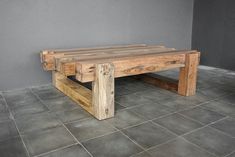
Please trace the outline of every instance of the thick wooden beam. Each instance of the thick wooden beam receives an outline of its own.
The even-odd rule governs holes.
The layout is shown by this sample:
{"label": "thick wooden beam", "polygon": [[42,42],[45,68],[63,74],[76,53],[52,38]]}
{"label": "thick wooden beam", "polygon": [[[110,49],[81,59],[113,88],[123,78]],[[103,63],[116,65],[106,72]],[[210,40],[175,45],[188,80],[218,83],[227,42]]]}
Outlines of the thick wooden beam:
{"label": "thick wooden beam", "polygon": [[[126,49],[127,48],[124,49],[112,51],[108,50],[109,51],[104,51],[91,53],[87,54],[81,54],[74,56],[68,56],[68,55],[60,57],[55,57],[55,64],[56,70],[61,72],[62,73],[67,76],[70,76],[76,72],[76,68],[75,66],[77,62],[91,60],[100,60],[107,59],[112,60],[110,59],[115,59],[123,57],[138,56],[148,54],[155,54],[161,52],[167,52],[175,50],[174,48],[164,48],[160,46],[149,46],[147,47],[136,48]],[[69,69],[69,71],[67,70],[65,69]]]}
{"label": "thick wooden beam", "polygon": [[92,100],[94,101],[92,101],[94,109],[94,114],[96,118],[100,120],[110,118],[114,116],[114,68],[113,64],[109,63],[104,63],[102,64],[97,64],[96,66],[96,70],[95,79],[93,83],[92,84],[92,96],[93,94]]}
{"label": "thick wooden beam", "polygon": [[[123,58],[111,60],[115,68],[115,75],[114,73],[115,78],[117,77],[121,77],[135,75],[146,73],[148,73],[165,70],[176,68],[184,67],[185,61],[185,54],[172,54],[170,55],[164,55],[158,56],[154,55],[142,56],[135,56],[128,58]],[[77,63],[76,75],[76,79],[80,81],[81,82],[89,82],[94,80],[95,76],[95,61],[90,61],[92,62],[81,62]]]}
{"label": "thick wooden beam", "polygon": [[185,62],[185,67],[180,68],[179,82],[178,87],[178,94],[185,96],[190,96],[195,95],[196,89],[197,72],[197,68],[199,63],[200,52],[194,52],[196,53],[191,53],[186,55]]}
{"label": "thick wooden beam", "polygon": [[73,56],[79,54],[84,54],[91,53],[95,54],[99,53],[103,51],[118,50],[129,49],[145,47],[148,45],[142,44],[137,44],[135,45],[128,45],[116,46],[102,47],[86,48],[68,49],[49,50],[45,50],[40,53],[41,62],[43,66],[44,70],[55,70],[55,57],[61,57],[73,55]]}
{"label": "thick wooden beam", "polygon": [[178,90],[178,80],[176,80],[162,76],[155,74],[141,74],[143,75],[138,75],[134,77],[137,79],[145,82],[156,86],[161,88],[175,92],[179,91]]}
{"label": "thick wooden beam", "polygon": [[91,114],[94,115],[94,110],[92,104],[92,94],[91,90],[69,79],[57,72],[53,71],[52,74],[52,81],[54,86],[77,103],[87,111]]}

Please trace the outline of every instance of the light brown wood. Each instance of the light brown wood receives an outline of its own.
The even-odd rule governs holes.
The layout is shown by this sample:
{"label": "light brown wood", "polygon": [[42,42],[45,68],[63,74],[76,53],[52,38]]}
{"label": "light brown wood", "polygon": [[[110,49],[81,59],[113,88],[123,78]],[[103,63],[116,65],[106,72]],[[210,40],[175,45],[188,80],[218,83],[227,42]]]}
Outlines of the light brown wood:
{"label": "light brown wood", "polygon": [[69,79],[57,72],[53,71],[52,74],[52,81],[54,86],[77,103],[87,111],[91,114],[94,115],[94,110],[92,104],[92,94],[91,90]]}
{"label": "light brown wood", "polygon": [[96,67],[96,73],[94,82],[92,84],[92,93],[93,97],[92,101],[94,108],[94,114],[97,119],[101,120],[113,117],[114,115],[114,66],[110,63],[104,63],[102,64],[97,64]]}
{"label": "light brown wood", "polygon": [[81,54],[87,54],[88,52],[92,53],[93,52],[98,53],[96,52],[104,51],[117,50],[137,48],[146,47],[146,45],[144,44],[135,44],[137,45],[133,45],[115,46],[103,47],[85,48],[72,49],[50,50],[45,50],[40,53],[41,62],[43,65],[44,70],[55,70],[55,66],[54,59],[56,57],[60,57],[72,55]]}
{"label": "light brown wood", "polygon": [[145,82],[156,86],[161,88],[175,92],[179,91],[178,90],[178,81],[173,79],[172,79],[162,76],[155,74],[147,75],[149,74],[143,74],[141,75],[137,75],[135,78],[137,79]]}
{"label": "light brown wood", "polygon": [[196,90],[197,71],[197,66],[198,68],[200,53],[198,52],[194,52],[196,53],[191,53],[186,55],[185,63],[185,67],[180,68],[179,82],[178,89],[178,93],[181,95],[186,96],[190,96],[195,94]]}
{"label": "light brown wood", "polygon": [[[169,55],[158,56],[158,57],[150,55],[151,56],[139,57],[133,57],[133,59],[126,58],[122,58],[118,60],[113,60],[112,63],[114,64],[115,70],[115,75],[114,73],[115,78],[118,77],[128,76],[146,73],[149,73],[159,71],[176,68],[184,67],[185,59],[185,54],[182,54],[178,55]],[[94,80],[95,72],[95,62],[80,62],[78,63],[77,64],[76,75],[76,79],[82,82],[89,82]]]}
{"label": "light brown wood", "polygon": [[[99,120],[106,119],[114,116],[114,78],[127,76],[138,75],[137,77],[141,80],[171,91],[178,92],[179,95],[188,96],[194,95],[196,90],[197,68],[199,62],[200,52],[189,50],[176,50],[173,48],[167,48],[163,46],[132,45],[121,46],[98,48],[91,48],[63,50],[49,50],[41,52],[41,61],[43,64],[45,70],[53,70],[53,85],[61,91],[71,98]],[[172,69],[175,68],[180,68],[179,82],[157,75],[145,75],[148,73]],[[92,81],[92,91],[75,82],[66,77],[74,75],[79,82],[88,82]]]}
{"label": "light brown wood", "polygon": [[173,48],[165,48],[161,46],[150,46],[146,47],[131,47],[115,49],[97,50],[87,51],[84,53],[74,54],[70,55],[70,53],[56,56],[55,55],[53,63],[56,69],[57,70],[61,68],[61,64],[63,64],[64,65],[66,63],[70,65],[75,62],[94,59],[104,59],[122,57],[130,56],[135,55],[150,54],[159,52],[163,52],[167,51],[176,50]]}

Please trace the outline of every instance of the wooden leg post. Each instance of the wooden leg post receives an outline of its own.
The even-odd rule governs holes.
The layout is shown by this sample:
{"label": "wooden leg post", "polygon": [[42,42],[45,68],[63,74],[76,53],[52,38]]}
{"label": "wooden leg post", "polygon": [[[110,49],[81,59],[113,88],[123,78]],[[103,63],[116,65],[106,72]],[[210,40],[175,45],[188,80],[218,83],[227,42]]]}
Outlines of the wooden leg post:
{"label": "wooden leg post", "polygon": [[199,63],[200,52],[196,52],[194,53],[186,54],[185,65],[185,67],[180,68],[179,82],[178,85],[178,94],[185,96],[190,96],[195,95],[196,89],[197,71],[197,67]]}
{"label": "wooden leg post", "polygon": [[103,64],[97,64],[95,70],[96,68],[95,78],[94,82],[92,84],[92,100],[94,112],[94,116],[98,119],[100,120],[109,118],[114,116],[114,68],[113,64],[109,63],[105,63]]}

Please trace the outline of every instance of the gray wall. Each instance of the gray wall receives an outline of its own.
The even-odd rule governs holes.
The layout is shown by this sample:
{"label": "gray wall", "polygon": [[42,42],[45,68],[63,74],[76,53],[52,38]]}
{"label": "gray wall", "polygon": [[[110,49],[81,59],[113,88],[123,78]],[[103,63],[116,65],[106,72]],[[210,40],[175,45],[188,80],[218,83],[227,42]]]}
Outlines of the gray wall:
{"label": "gray wall", "polygon": [[62,48],[69,48],[107,45],[136,43],[159,44],[164,44],[170,47],[183,48],[191,48],[191,36],[193,9],[193,0],[1,0],[0,5],[0,91],[26,87],[49,83],[51,82],[50,77],[50,73],[43,71],[39,61],[39,51],[43,49]]}
{"label": "gray wall", "polygon": [[201,64],[228,69],[235,70],[235,0],[195,0],[194,9],[193,33],[192,38],[192,48],[200,50],[202,53]]}

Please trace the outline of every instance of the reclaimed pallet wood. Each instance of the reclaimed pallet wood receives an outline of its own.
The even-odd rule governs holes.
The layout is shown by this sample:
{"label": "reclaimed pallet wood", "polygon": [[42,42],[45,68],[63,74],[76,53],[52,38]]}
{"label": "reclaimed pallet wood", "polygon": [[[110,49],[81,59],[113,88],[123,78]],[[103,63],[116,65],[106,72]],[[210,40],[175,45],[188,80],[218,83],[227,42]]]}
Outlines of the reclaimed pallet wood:
{"label": "reclaimed pallet wood", "polygon": [[[45,50],[40,53],[41,61],[44,69],[48,71],[52,71],[53,85],[80,105],[91,114],[100,120],[106,119],[114,116],[114,81],[116,77],[134,76],[138,79],[165,89],[176,92],[181,95],[186,96],[194,95],[196,90],[197,69],[200,59],[200,52],[193,50],[178,50],[160,45],[152,45],[139,44],[135,45],[113,46],[106,47],[86,48],[59,50]],[[180,68],[179,80],[174,80],[157,75],[149,75],[149,73],[153,73],[159,71],[174,69],[175,68]],[[74,76],[80,83],[92,82],[92,88],[91,90],[67,78],[67,76]]]}

